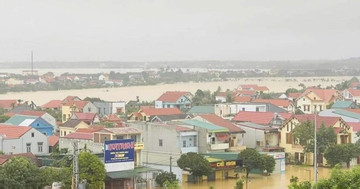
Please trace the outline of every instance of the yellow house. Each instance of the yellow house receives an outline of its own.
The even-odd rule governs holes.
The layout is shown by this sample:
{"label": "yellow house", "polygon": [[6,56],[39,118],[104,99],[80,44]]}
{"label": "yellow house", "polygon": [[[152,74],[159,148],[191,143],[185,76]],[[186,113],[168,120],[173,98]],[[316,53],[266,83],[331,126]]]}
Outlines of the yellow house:
{"label": "yellow house", "polygon": [[[304,122],[309,121],[313,123],[315,119],[315,115],[311,114],[304,114],[302,115],[294,115],[285,122],[280,128],[280,134],[281,132],[280,141],[280,147],[284,148],[285,152],[291,154],[294,159],[292,160],[311,165],[313,164],[313,153],[304,153],[304,148],[300,145],[298,140],[293,136],[293,131],[295,127]],[[327,127],[333,127],[337,136],[337,144],[342,144],[351,143],[352,141],[353,130],[342,118],[338,117],[329,117],[317,116],[316,118],[317,130],[323,125]],[[326,161],[321,154],[318,158],[318,162],[321,166],[321,164],[326,164]]]}
{"label": "yellow house", "polygon": [[77,129],[82,128],[92,128],[88,124],[83,121],[72,119],[69,120],[63,124],[64,125],[59,126],[60,132],[60,137],[63,137],[67,135],[68,134],[76,132]]}
{"label": "yellow house", "polygon": [[327,109],[327,106],[332,103],[339,100],[342,100],[343,98],[340,92],[336,90],[332,89],[307,88],[296,100],[296,105],[300,110],[306,114],[310,114],[316,112],[314,111],[319,112],[323,110]]}
{"label": "yellow house", "polygon": [[88,101],[77,100],[75,101],[69,101],[65,103],[62,104],[62,122],[64,123],[70,119],[73,113],[74,112],[93,113],[97,113],[97,109],[95,105],[92,103]]}

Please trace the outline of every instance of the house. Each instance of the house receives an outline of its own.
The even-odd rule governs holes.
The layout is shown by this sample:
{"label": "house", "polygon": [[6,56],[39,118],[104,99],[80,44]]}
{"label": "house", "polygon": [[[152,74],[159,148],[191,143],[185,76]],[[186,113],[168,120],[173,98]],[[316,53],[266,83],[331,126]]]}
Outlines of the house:
{"label": "house", "polygon": [[357,105],[360,104],[360,91],[359,89],[355,89],[349,88],[350,89],[346,89],[342,91],[342,94],[345,100],[349,100],[354,101]]}
{"label": "house", "polygon": [[107,115],[102,118],[101,117],[101,121],[106,123],[106,122],[110,123],[114,123],[115,126],[122,126],[123,124],[122,118],[121,120],[118,116],[119,115],[113,114],[109,115]]}
{"label": "house", "polygon": [[61,109],[62,104],[62,100],[52,100],[48,102],[41,106],[39,107],[43,110],[47,110],[60,111]]}
{"label": "house", "polygon": [[9,154],[11,155],[0,155],[0,166],[3,165],[12,158],[15,157],[21,157],[25,158],[29,160],[33,163],[38,166],[40,166],[40,163],[38,159],[33,153],[29,152],[30,153]]}
{"label": "house", "polygon": [[101,74],[98,76],[98,80],[103,81],[108,81],[109,79],[109,74]]}
{"label": "house", "polygon": [[69,119],[68,121],[63,124],[59,126],[60,132],[60,137],[63,137],[67,135],[68,134],[76,132],[77,129],[84,128],[91,128],[88,124],[83,121],[79,120]]}
{"label": "house", "polygon": [[246,133],[244,136],[244,145],[248,148],[254,148],[260,151],[272,152],[275,151],[283,151],[283,148],[279,147],[279,132],[277,128],[268,126],[261,125],[249,122],[242,122],[237,124],[237,126],[244,130]]}
{"label": "house", "polygon": [[68,120],[69,120],[71,116],[74,112],[89,113],[97,113],[97,107],[92,103],[88,101],[76,100],[71,101],[71,100],[62,104],[62,122],[64,123]]}
{"label": "house", "polygon": [[276,127],[276,128],[281,126],[285,120],[286,120],[292,116],[292,114],[290,113],[283,113],[263,112],[255,112],[241,111],[237,113],[232,120],[232,121],[237,123],[242,122],[249,122],[261,125],[270,126]]}
{"label": "house", "polygon": [[158,115],[150,116],[149,120],[151,121],[149,122],[165,122],[179,120],[186,119],[190,119],[194,116],[187,114],[177,114],[173,115]]}
{"label": "house", "polygon": [[35,129],[31,127],[20,127],[9,125],[4,124],[0,124],[0,150],[6,154],[32,153],[36,155],[47,154],[49,149],[48,146],[48,141],[47,136]]}
{"label": "house", "polygon": [[167,91],[167,92],[161,95],[155,102],[155,108],[179,108],[177,109],[191,108],[191,94],[190,92],[172,91]]}
{"label": "house", "polygon": [[220,117],[214,114],[202,114],[193,118],[193,120],[196,120],[208,123],[225,128],[229,129],[228,138],[223,137],[225,141],[229,141],[229,149],[226,150],[228,151],[240,151],[246,149],[246,147],[244,144],[244,137],[245,131],[242,129],[236,126],[232,123],[231,122]]}
{"label": "house", "polygon": [[303,94],[299,92],[297,93],[289,93],[288,95],[288,99],[294,102],[296,102],[294,101],[302,95]]}
{"label": "house", "polygon": [[0,100],[0,108],[2,108],[7,111],[9,111],[15,107],[17,106],[18,102],[17,100],[12,99],[10,100]]}
{"label": "house", "polygon": [[59,145],[59,136],[58,136],[52,135],[54,136],[48,136],[49,152],[50,153],[52,153]]}
{"label": "house", "polygon": [[216,92],[215,100],[216,102],[220,102],[223,103],[227,101],[227,99],[226,101],[228,95],[232,95],[231,93],[225,92],[218,92],[217,94]]}
{"label": "house", "polygon": [[287,112],[285,109],[281,108],[269,103],[226,103],[222,104],[215,104],[215,114],[222,117],[230,117],[236,114],[241,111],[263,112],[279,112],[277,113]]}
{"label": "house", "polygon": [[86,113],[78,112],[74,112],[70,119],[78,120],[83,121],[88,124],[91,125],[95,124],[96,123],[100,123],[100,121],[99,117],[97,113]]}
{"label": "house", "polygon": [[54,131],[54,126],[45,120],[41,117],[34,116],[20,115],[14,115],[5,122],[5,124],[9,125],[20,126],[29,126],[34,128],[38,130],[42,133],[48,136],[49,136],[53,135]]}
{"label": "house", "polygon": [[319,112],[320,117],[321,116],[328,117],[341,117],[344,121],[349,122],[360,122],[360,112],[352,111],[355,110],[359,110],[357,109],[327,109],[329,110],[325,110],[321,112]]}
{"label": "house", "polygon": [[254,91],[258,94],[267,93],[269,93],[269,89],[265,86],[259,86],[255,84],[241,84],[243,85],[239,85],[238,90],[243,90]]}
{"label": "house", "polygon": [[44,111],[27,110],[21,112],[17,115],[24,115],[40,117],[44,119],[46,121],[52,125],[53,125],[54,131],[55,133],[58,129],[57,124],[56,125],[56,120],[53,116],[48,113]]}
{"label": "house", "polygon": [[186,127],[178,126],[182,125],[175,122],[159,123],[154,123],[134,122],[129,124],[129,126],[143,131],[143,139],[145,146],[143,150],[141,155],[145,161],[142,162],[146,166],[150,166],[154,168],[163,170],[164,171],[169,171],[170,157],[173,163],[172,171],[181,182],[182,178],[182,171],[177,165],[177,161],[181,155],[190,152],[198,153],[198,132],[192,129]]}
{"label": "house", "polygon": [[112,101],[96,101],[92,103],[96,106],[97,110],[97,114],[101,117],[106,116],[104,115],[117,114],[125,114],[125,108],[126,102],[122,101],[110,102]]}
{"label": "house", "polygon": [[177,108],[158,108],[146,107],[141,107],[139,111],[137,112],[132,113],[128,118],[130,121],[150,121],[150,117],[152,116],[171,115],[175,115],[184,114]]}
{"label": "house", "polygon": [[215,113],[215,109],[214,105],[206,105],[202,106],[194,106],[186,113],[194,115],[203,114],[210,114]]}
{"label": "house", "polygon": [[289,100],[287,99],[256,99],[251,102],[264,103],[270,103],[274,105],[284,109],[288,111],[289,112],[294,112],[296,108],[295,109],[295,105]]}
{"label": "house", "polygon": [[[303,114],[301,115],[294,115],[285,122],[280,128],[281,135],[280,146],[284,148],[286,153],[290,153],[294,158],[294,160],[311,165],[313,162],[313,153],[304,153],[304,149],[299,143],[299,142],[293,135],[293,130],[302,123],[309,121],[313,123],[315,122],[315,114]],[[352,142],[352,135],[354,134],[351,127],[340,117],[330,117],[316,116],[316,125],[317,129],[321,128],[323,124],[326,127],[333,127],[337,136],[337,144],[344,144]],[[324,159],[321,154],[319,157],[319,164],[326,164]]]}
{"label": "house", "polygon": [[336,101],[331,107],[331,109],[355,109],[357,106],[355,102],[351,101]]}
{"label": "house", "polygon": [[336,90],[332,89],[309,88],[308,88],[296,99],[296,105],[300,110],[306,114],[310,114],[316,112],[314,111],[319,112],[328,108],[327,106],[336,101],[341,100],[343,98],[340,92]]}

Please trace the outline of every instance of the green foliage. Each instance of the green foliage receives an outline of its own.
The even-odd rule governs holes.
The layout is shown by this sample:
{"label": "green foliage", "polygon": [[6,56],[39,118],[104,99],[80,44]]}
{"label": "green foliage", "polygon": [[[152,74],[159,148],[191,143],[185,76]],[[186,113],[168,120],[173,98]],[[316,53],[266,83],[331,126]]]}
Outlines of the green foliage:
{"label": "green foliage", "polygon": [[62,116],[61,111],[57,111],[50,109],[45,109],[47,110],[43,110],[52,116],[57,120],[55,121],[62,121]]}
{"label": "green foliage", "polygon": [[332,170],[332,172],[330,178],[321,180],[317,183],[316,188],[320,189],[341,188],[347,189],[348,188],[359,188],[360,184],[360,167],[355,167],[350,170],[342,170],[338,167],[337,167]]}
{"label": "green foliage", "polygon": [[66,167],[70,167],[72,163],[72,158],[71,158],[68,156],[64,156],[62,157],[57,159],[52,162],[54,163],[50,164],[54,167],[60,167],[64,168]]}
{"label": "green foliage", "polygon": [[275,161],[274,157],[268,155],[262,154],[264,155],[261,155],[263,165],[262,163],[262,169],[267,171],[267,173],[272,173],[274,171],[276,162]]}
{"label": "green foliage", "polygon": [[165,172],[161,172],[156,178],[155,181],[158,185],[163,186],[164,186],[164,184],[167,180],[169,185],[170,184],[176,181],[177,181],[176,176],[175,174],[169,172],[163,171]]}
{"label": "green foliage", "polygon": [[243,188],[245,181],[242,179],[238,179],[235,184],[235,189],[243,189]]}
{"label": "green foliage", "polygon": [[7,112],[6,111],[4,108],[0,107],[0,115],[2,115]]}
{"label": "green foliage", "polygon": [[285,94],[288,95],[290,94],[288,93],[297,93],[300,91],[294,88],[290,88],[286,90]]}
{"label": "green foliage", "polygon": [[341,91],[349,88],[351,84],[351,83],[355,82],[359,82],[359,81],[356,77],[352,77],[351,79],[347,81],[343,81],[343,82],[336,85],[335,88],[337,90],[341,90]]}
{"label": "green foliage", "polygon": [[87,97],[83,100],[85,101],[89,101],[93,103],[94,102],[101,102],[105,101],[97,97]]}
{"label": "green foliage", "polygon": [[183,170],[189,171],[191,175],[199,176],[208,175],[213,171],[210,164],[203,156],[193,152],[190,152],[186,154],[182,154],[180,158],[178,159],[177,163],[179,167]]}
{"label": "green foliage", "polygon": [[326,151],[324,155],[327,161],[331,166],[335,166],[335,165],[343,162],[347,163],[348,168],[349,166],[349,164],[352,158],[356,158],[359,154],[360,156],[360,149],[359,145],[350,143],[348,144],[340,144],[329,147]]}
{"label": "green foliage", "polygon": [[203,91],[199,89],[195,92],[195,94],[192,98],[192,104],[196,106],[201,105],[214,104],[216,103],[215,98],[217,92],[211,93],[209,90]]}
{"label": "green foliage", "polygon": [[80,180],[82,180],[86,179],[87,183],[87,187],[90,189],[97,189],[103,187],[106,174],[105,168],[103,163],[101,161],[97,156],[87,152],[81,152],[79,155],[78,160],[79,158],[79,164]]}
{"label": "green foliage", "polygon": [[331,146],[335,145],[337,140],[337,136],[335,132],[333,127],[325,127],[323,124],[317,132],[317,149],[318,153],[325,153],[326,149],[327,149]]}
{"label": "green foliage", "polygon": [[304,112],[302,110],[298,109],[296,109],[295,112],[296,115],[304,114]]}
{"label": "green foliage", "polygon": [[234,101],[234,98],[231,92],[227,92],[226,97],[226,102],[229,103]]}
{"label": "green foliage", "polygon": [[10,119],[10,117],[5,115],[0,115],[0,123],[4,123],[5,122],[9,119]]}
{"label": "green foliage", "polygon": [[180,188],[179,183],[177,180],[171,182],[168,180],[167,180],[163,183],[163,187],[161,188],[166,189],[176,189]]}
{"label": "green foliage", "polygon": [[247,149],[246,149],[240,152],[238,156],[239,159],[242,160],[243,165],[246,167],[246,176],[247,178],[249,174],[252,169],[261,169],[262,167],[262,160],[261,155],[254,149],[249,149],[251,148]]}

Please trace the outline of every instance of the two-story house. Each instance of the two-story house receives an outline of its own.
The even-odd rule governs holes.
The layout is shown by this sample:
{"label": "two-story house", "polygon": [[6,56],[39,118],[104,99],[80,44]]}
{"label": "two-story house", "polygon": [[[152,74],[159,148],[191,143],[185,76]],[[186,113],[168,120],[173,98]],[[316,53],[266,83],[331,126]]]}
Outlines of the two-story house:
{"label": "two-story house", "polygon": [[128,120],[133,121],[146,121],[148,122],[152,120],[149,118],[153,118],[155,116],[162,116],[175,115],[179,115],[184,114],[177,108],[161,108],[145,107],[141,107],[139,111],[137,112],[132,113],[128,118]]}
{"label": "two-story house", "polygon": [[71,100],[62,104],[62,122],[64,123],[70,119],[73,113],[77,112],[88,113],[97,113],[97,109],[95,105],[92,103],[88,101],[84,101],[80,100],[72,101]]}
{"label": "two-story house", "polygon": [[181,110],[182,109],[187,108],[191,108],[191,94],[190,92],[174,91],[167,91],[167,92],[161,95],[155,102],[155,108],[177,108]]}
{"label": "two-story house", "polygon": [[345,100],[350,100],[356,103],[356,104],[360,104],[360,90],[358,89],[354,89],[348,88],[350,89],[346,89],[342,91],[342,94]]}
{"label": "two-story house", "polygon": [[91,125],[95,124],[100,122],[100,121],[99,117],[97,113],[86,113],[78,112],[74,112],[72,116],[71,115],[71,119],[73,119],[83,121],[88,124]]}
{"label": "two-story house", "polygon": [[242,111],[238,113],[237,113],[232,120],[232,121],[237,123],[244,122],[249,122],[261,125],[270,126],[277,128],[281,126],[285,120],[286,120],[292,116],[294,114],[288,113],[283,113],[263,112],[254,112]]}
{"label": "two-story house", "polygon": [[336,101],[340,100],[344,99],[343,98],[340,92],[334,89],[329,89],[311,88],[307,88],[296,100],[296,105],[300,110],[306,114],[311,114],[315,112],[319,112],[323,110],[327,109],[327,106]]}
{"label": "two-story house", "polygon": [[6,154],[13,154],[26,153],[30,152],[36,155],[47,154],[49,149],[48,140],[47,136],[35,129],[31,127],[22,127],[0,124],[0,150]]}
{"label": "two-story house", "polygon": [[[313,153],[304,153],[303,147],[299,144],[298,139],[295,138],[293,134],[293,130],[302,123],[309,121],[315,123],[315,114],[303,114],[301,115],[294,115],[285,122],[280,128],[281,135],[280,136],[280,147],[284,148],[285,152],[289,153],[293,156],[294,160],[311,165],[313,162]],[[323,124],[326,127],[333,127],[335,132],[337,136],[337,144],[344,144],[352,142],[352,135],[354,134],[352,128],[340,117],[325,117],[316,115],[316,125],[317,129],[321,128]],[[320,154],[318,161],[321,164],[326,164],[326,160]]]}
{"label": "two-story house", "polygon": [[126,102],[122,101],[118,101],[114,102],[110,101],[96,101],[92,103],[96,106],[98,115],[102,118],[103,117],[107,115],[116,114],[124,114],[125,112],[125,108]]}
{"label": "two-story house", "polygon": [[71,119],[69,120],[63,124],[59,126],[60,132],[60,137],[63,137],[67,135],[68,134],[76,132],[76,130],[80,129],[81,128],[91,128],[91,126],[86,123],[85,122],[80,120]]}

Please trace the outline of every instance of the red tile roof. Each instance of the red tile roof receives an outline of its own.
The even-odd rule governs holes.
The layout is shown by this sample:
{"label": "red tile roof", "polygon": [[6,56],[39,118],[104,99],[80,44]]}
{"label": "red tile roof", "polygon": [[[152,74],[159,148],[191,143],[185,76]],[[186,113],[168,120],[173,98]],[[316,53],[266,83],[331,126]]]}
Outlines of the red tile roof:
{"label": "red tile roof", "polygon": [[57,144],[58,144],[59,138],[59,136],[49,136],[48,139],[49,146],[53,147],[54,146]]}
{"label": "red tile roof", "polygon": [[234,92],[236,96],[251,96],[255,95],[256,91],[244,90],[235,90]]}
{"label": "red tile roof", "polygon": [[18,138],[19,138],[31,129],[33,127],[17,126],[12,126],[8,125],[0,124],[0,135],[5,135],[7,139]]}
{"label": "red tile roof", "polygon": [[73,132],[75,133],[71,133],[65,136],[64,137],[64,138],[75,139],[91,140],[93,139],[93,133],[85,133]]}
{"label": "red tile roof", "polygon": [[68,103],[66,102],[74,101],[75,98],[79,98],[76,96],[67,96],[66,98],[61,101],[64,103]]}
{"label": "red tile roof", "polygon": [[[330,117],[320,116],[318,114],[316,118],[317,128],[320,128],[322,125],[323,124],[327,127],[335,125],[341,118],[339,117]],[[312,121],[313,123],[315,119],[315,115],[313,114],[303,114],[299,115],[294,115],[292,116],[301,122]]]}
{"label": "red tile roof", "polygon": [[93,133],[101,130],[105,128],[100,126],[99,127],[98,125],[96,129],[96,127],[88,128],[80,128],[75,131],[78,133]]}
{"label": "red tile roof", "polygon": [[48,109],[53,108],[61,108],[62,102],[61,100],[52,100],[47,103],[41,106],[43,108],[50,108]]}
{"label": "red tile roof", "polygon": [[234,102],[251,102],[252,98],[253,97],[247,96],[237,96],[235,97],[234,98]]}
{"label": "red tile roof", "polygon": [[12,100],[12,99],[10,100],[0,100],[0,107],[6,109],[12,109],[14,105],[15,107],[17,104],[17,100]]}
{"label": "red tile roof", "polygon": [[360,90],[354,89],[347,89],[349,93],[353,96],[360,96]]}
{"label": "red tile roof", "polygon": [[352,82],[350,85],[351,88],[358,87],[360,84],[359,82]]}
{"label": "red tile roof", "polygon": [[80,120],[94,120],[97,114],[95,113],[88,113],[76,112],[74,113],[76,117]]}
{"label": "red tile roof", "polygon": [[228,93],[226,92],[219,92],[215,95],[221,97],[226,97]]}
{"label": "red tile roof", "polygon": [[220,117],[214,114],[203,114],[198,116],[213,124],[219,126],[227,128],[231,132],[243,132],[245,131],[236,126],[232,123],[231,122]]}
{"label": "red tile roof", "polygon": [[337,93],[338,91],[334,89],[327,89],[311,88],[307,88],[302,94],[300,97],[303,96],[305,96],[311,92],[315,93],[315,94],[321,98],[316,100],[321,100],[325,102],[329,102],[333,100],[338,96]]}
{"label": "red tile roof", "polygon": [[254,100],[253,101],[253,102],[268,103],[270,103],[276,106],[286,108],[290,106],[291,104],[290,100],[284,99],[256,99]]}
{"label": "red tile roof", "polygon": [[62,105],[69,106],[73,106],[73,105],[77,107],[79,109],[81,109],[85,107],[89,102],[87,101],[70,101]]}
{"label": "red tile roof", "polygon": [[296,98],[300,97],[302,93],[289,93],[288,96],[290,98],[296,99]]}
{"label": "red tile roof", "polygon": [[353,128],[353,131],[356,132],[360,131],[360,123],[358,122],[347,122],[348,125]]}
{"label": "red tile roof", "polygon": [[150,109],[142,109],[142,112],[148,116],[163,115],[171,115],[182,114],[182,112],[177,108],[161,108],[157,109],[153,108],[148,108]]}
{"label": "red tile roof", "polygon": [[26,111],[23,111],[19,114],[21,115],[25,115],[34,116],[41,117],[42,116],[47,112],[43,111],[39,111],[25,110]]}
{"label": "red tile roof", "polygon": [[[253,123],[265,125],[270,123],[273,119],[275,117],[275,113],[271,112],[255,112],[241,111],[235,115],[233,119],[233,121],[242,122],[251,122]],[[285,119],[287,119],[291,117],[293,115],[290,113],[277,113],[277,115]]]}
{"label": "red tile roof", "polygon": [[181,98],[182,96],[190,94],[190,92],[176,91],[167,91],[167,92],[161,95],[157,100],[157,101],[170,102],[175,102]]}

